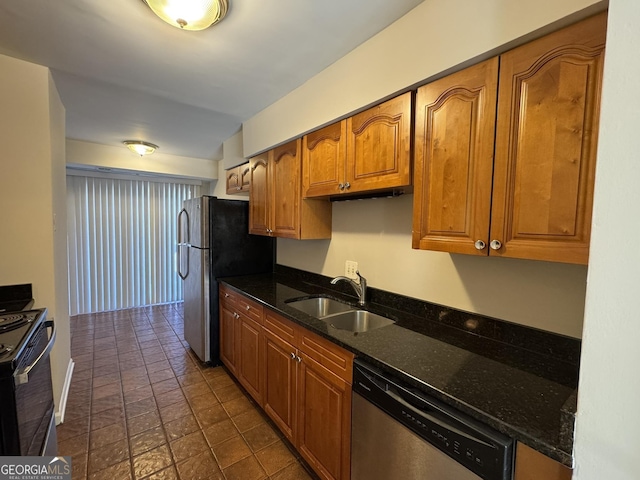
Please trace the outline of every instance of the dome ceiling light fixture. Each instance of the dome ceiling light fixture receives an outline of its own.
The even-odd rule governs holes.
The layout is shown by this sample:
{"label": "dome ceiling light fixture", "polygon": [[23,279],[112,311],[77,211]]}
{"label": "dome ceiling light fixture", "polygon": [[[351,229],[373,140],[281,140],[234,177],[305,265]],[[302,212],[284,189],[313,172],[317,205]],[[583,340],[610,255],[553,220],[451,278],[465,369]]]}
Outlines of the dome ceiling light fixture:
{"label": "dome ceiling light fixture", "polygon": [[205,29],[217,23],[223,19],[227,13],[228,9],[228,0],[142,0],[154,13],[164,21],[172,26],[186,30],[196,31]]}
{"label": "dome ceiling light fixture", "polygon": [[151,155],[155,150],[159,148],[157,145],[150,143],[142,141],[134,140],[127,140],[122,142],[125,145],[133,152],[140,156]]}

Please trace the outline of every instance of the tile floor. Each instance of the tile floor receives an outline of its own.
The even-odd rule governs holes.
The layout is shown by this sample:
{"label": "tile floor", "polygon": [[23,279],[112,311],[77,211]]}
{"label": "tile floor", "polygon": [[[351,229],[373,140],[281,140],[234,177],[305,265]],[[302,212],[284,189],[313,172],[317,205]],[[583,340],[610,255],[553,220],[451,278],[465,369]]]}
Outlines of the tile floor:
{"label": "tile floor", "polygon": [[199,363],[182,341],[182,303],[71,317],[71,351],[75,366],[70,388],[64,423],[57,428],[59,455],[72,455],[73,479],[150,479],[300,480],[313,478],[297,455],[291,451],[278,432],[222,367],[213,368]]}

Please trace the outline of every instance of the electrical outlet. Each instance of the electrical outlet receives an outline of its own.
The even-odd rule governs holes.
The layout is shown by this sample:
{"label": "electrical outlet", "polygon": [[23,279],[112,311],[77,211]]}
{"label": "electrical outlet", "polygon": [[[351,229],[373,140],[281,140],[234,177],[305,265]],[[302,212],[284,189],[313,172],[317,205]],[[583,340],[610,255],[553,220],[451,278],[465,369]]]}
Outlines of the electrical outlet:
{"label": "electrical outlet", "polygon": [[357,279],[356,271],[358,270],[358,263],[355,261],[351,261],[347,260],[345,263],[345,276],[352,279]]}

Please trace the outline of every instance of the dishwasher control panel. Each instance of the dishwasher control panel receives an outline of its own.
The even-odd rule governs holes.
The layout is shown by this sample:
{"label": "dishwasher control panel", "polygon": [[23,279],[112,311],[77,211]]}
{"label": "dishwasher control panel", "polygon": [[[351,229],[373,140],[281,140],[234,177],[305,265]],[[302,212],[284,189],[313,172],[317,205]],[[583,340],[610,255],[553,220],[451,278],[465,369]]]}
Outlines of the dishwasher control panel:
{"label": "dishwasher control panel", "polygon": [[353,390],[367,400],[404,425],[416,434],[485,480],[511,480],[513,459],[513,440],[499,432],[475,420],[447,405],[407,385],[404,385],[373,367],[356,360],[354,364]]}

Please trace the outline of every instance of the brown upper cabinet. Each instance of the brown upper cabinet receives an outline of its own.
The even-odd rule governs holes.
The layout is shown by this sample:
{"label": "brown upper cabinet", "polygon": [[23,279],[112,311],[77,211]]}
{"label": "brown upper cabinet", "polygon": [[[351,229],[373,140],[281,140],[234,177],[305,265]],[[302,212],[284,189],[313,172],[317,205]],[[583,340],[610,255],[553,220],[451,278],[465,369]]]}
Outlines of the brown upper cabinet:
{"label": "brown upper cabinet", "polygon": [[250,191],[250,169],[249,162],[238,166],[226,171],[226,194],[247,193]]}
{"label": "brown upper cabinet", "polygon": [[316,239],[331,238],[331,204],[325,200],[304,200],[301,196],[301,139],[297,139],[250,159],[251,182],[249,231],[253,234],[299,239]]}
{"label": "brown upper cabinet", "polygon": [[303,197],[323,197],[393,189],[411,185],[411,128],[413,92],[408,92],[346,119],[303,136],[302,156],[303,160]]}
{"label": "brown upper cabinet", "polygon": [[481,255],[489,255],[584,264],[588,263],[601,85],[606,28],[606,13],[602,13],[507,52],[501,56],[471,67],[421,87],[417,92],[416,111],[413,248]]}

